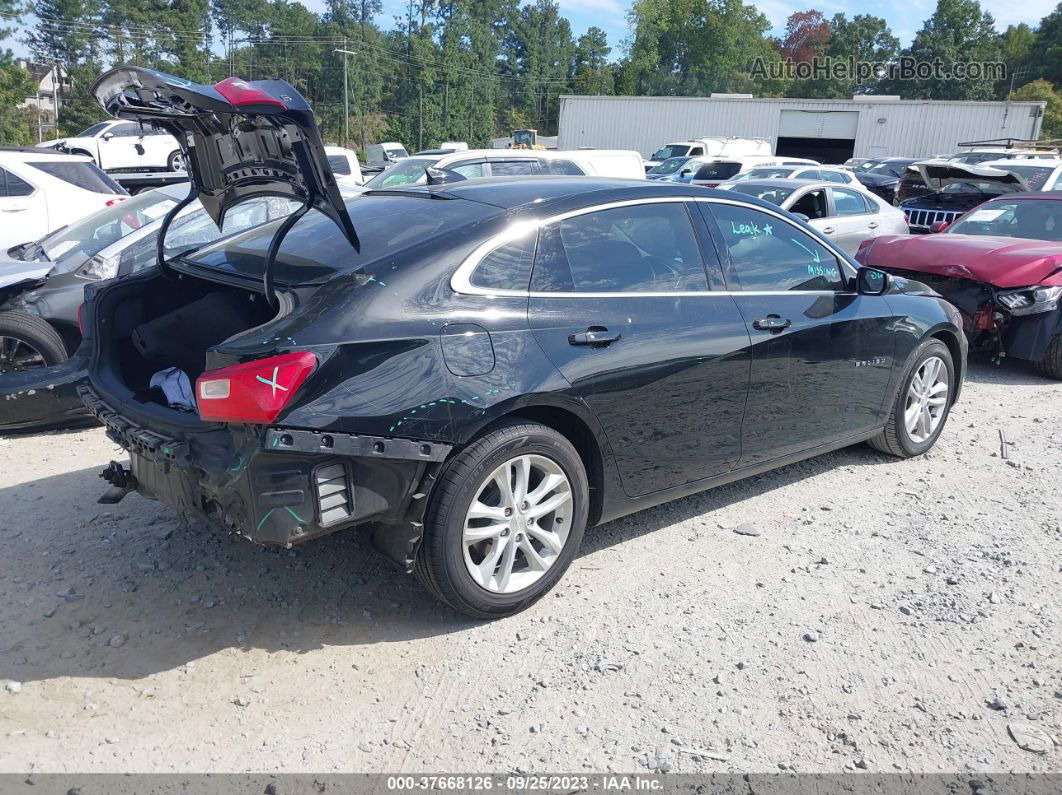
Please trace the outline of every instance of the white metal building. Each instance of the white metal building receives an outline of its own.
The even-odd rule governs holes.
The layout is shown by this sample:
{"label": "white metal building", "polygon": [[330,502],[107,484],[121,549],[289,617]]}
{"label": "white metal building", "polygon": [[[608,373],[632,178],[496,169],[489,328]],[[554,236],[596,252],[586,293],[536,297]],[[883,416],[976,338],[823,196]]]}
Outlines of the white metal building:
{"label": "white metal building", "polygon": [[586,147],[639,150],[646,157],[666,143],[697,137],[734,136],[770,139],[777,154],[811,157],[828,162],[842,162],[849,157],[897,156],[924,157],[955,152],[959,142],[1005,138],[1035,139],[1039,136],[1045,102],[985,102],[902,100],[895,97],[860,97],[849,100],[791,99],[779,98],[580,96],[566,94],[560,98],[558,149]]}

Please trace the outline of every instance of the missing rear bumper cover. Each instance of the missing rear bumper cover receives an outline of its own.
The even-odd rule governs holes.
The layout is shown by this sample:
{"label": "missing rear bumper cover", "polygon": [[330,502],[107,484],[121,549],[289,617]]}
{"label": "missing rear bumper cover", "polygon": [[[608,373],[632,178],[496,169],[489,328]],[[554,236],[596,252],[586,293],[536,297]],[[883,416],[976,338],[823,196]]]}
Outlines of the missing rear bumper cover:
{"label": "missing rear bumper cover", "polygon": [[453,446],[440,443],[338,433],[326,433],[302,430],[288,430],[274,428],[267,431],[264,441],[264,449],[289,451],[305,453],[421,461],[428,462],[442,462],[448,455]]}

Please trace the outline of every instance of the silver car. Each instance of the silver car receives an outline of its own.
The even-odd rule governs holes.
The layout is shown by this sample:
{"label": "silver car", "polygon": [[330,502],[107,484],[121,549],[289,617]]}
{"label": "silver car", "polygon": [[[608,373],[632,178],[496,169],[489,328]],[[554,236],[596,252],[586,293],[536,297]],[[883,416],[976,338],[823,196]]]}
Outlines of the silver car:
{"label": "silver car", "polygon": [[720,186],[770,202],[805,218],[809,224],[850,255],[854,255],[862,241],[880,235],[907,234],[909,230],[904,213],[873,194],[856,185],[841,185],[823,181],[788,179],[763,179],[742,181]]}

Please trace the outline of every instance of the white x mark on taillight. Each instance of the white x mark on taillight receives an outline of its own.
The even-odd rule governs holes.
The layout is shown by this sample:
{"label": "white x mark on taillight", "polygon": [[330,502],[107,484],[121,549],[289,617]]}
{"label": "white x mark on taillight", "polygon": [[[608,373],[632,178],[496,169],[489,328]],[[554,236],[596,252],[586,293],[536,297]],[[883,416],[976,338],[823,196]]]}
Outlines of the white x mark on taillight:
{"label": "white x mark on taillight", "polygon": [[270,386],[272,391],[272,395],[275,396],[278,388],[284,391],[288,391],[288,387],[284,387],[277,382],[279,367],[274,367],[272,378],[272,380],[269,380],[259,375],[256,376],[256,379]]}

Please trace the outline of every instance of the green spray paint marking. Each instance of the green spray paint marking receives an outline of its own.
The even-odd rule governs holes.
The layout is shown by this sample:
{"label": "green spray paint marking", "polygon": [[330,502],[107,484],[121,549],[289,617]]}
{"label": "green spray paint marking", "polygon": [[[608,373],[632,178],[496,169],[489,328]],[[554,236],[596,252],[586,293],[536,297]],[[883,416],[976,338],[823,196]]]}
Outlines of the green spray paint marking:
{"label": "green spray paint marking", "polygon": [[288,506],[284,506],[286,511],[298,521],[304,524],[304,520],[295,512]]}
{"label": "green spray paint marking", "polygon": [[275,509],[270,509],[262,518],[258,523],[256,527],[256,531],[261,529],[261,528],[269,517],[271,516]]}
{"label": "green spray paint marking", "polygon": [[236,465],[228,470],[231,472],[237,473],[241,470],[243,466],[244,460],[242,456],[238,456],[239,459]]}

